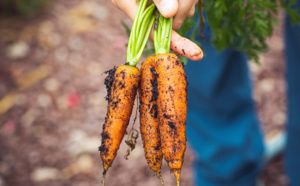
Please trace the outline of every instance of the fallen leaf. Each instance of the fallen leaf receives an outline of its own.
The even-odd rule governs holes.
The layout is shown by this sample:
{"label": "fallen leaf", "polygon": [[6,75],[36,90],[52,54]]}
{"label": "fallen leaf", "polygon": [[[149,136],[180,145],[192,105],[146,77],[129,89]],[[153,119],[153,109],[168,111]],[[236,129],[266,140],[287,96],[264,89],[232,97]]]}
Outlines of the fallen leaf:
{"label": "fallen leaf", "polygon": [[0,114],[4,114],[5,113],[14,105],[15,101],[16,94],[13,92],[6,94],[0,101]]}
{"label": "fallen leaf", "polygon": [[50,74],[51,70],[51,68],[45,65],[40,67],[39,67],[36,69],[27,74],[23,77],[16,80],[18,85],[19,85],[19,90],[23,90],[29,87],[38,82],[42,79],[46,77]]}

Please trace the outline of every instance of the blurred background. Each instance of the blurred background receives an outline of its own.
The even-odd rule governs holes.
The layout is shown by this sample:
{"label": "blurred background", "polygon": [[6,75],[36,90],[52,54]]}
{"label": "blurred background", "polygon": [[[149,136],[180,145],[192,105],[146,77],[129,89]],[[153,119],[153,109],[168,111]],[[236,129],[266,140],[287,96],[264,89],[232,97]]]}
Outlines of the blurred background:
{"label": "blurred background", "polygon": [[[108,1],[102,0],[71,0],[65,1],[51,0],[0,0],[0,186],[69,186],[81,186],[100,185],[103,171],[98,149],[107,103],[104,98],[106,94],[103,72],[125,62],[127,37],[126,31],[122,25],[121,20],[130,26],[131,21]],[[251,70],[255,89],[254,96],[263,129],[267,136],[271,136],[284,129],[285,117],[285,95],[282,26],[282,20],[275,30],[274,36],[268,40],[269,50],[265,55],[261,56],[261,65],[249,63]],[[140,137],[138,143],[128,160],[123,159],[127,149],[126,144],[122,144],[117,157],[107,175],[106,184],[112,186],[128,185],[135,186],[149,186],[160,185],[160,181],[148,167],[145,159]],[[278,157],[267,165],[261,176],[266,185],[279,186],[287,186],[287,181],[283,167],[282,158]],[[188,146],[182,172],[182,186],[193,186],[193,173],[192,168],[194,156],[192,148]],[[164,161],[162,169],[162,175],[167,185],[175,185],[175,180]],[[139,128],[137,121],[135,128]]]}

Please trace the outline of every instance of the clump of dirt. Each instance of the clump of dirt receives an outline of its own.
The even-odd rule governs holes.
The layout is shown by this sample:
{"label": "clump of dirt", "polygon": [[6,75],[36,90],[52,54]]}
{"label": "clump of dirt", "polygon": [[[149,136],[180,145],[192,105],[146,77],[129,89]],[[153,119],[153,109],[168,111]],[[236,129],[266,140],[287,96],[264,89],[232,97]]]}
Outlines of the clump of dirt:
{"label": "clump of dirt", "polygon": [[107,93],[106,97],[105,98],[108,102],[110,97],[111,92],[111,88],[113,84],[114,80],[114,76],[117,69],[117,68],[115,65],[113,68],[109,70],[104,72],[106,74],[108,74],[106,78],[105,79],[104,83],[106,87]]}
{"label": "clump of dirt", "polygon": [[[104,72],[106,74],[108,74],[104,81],[105,87],[106,85],[107,94],[105,98],[108,102],[110,101],[111,89],[111,88],[113,85],[115,79],[114,76],[117,69],[117,68],[115,65],[113,68]],[[105,121],[102,127],[103,130],[101,134],[102,140],[102,142],[106,140],[106,139],[110,139],[110,136],[106,133],[104,131],[106,122],[107,122],[108,115],[106,113]],[[101,152],[108,152],[108,148],[102,143],[102,145],[97,149]],[[112,103],[115,105],[116,107],[116,103]]]}
{"label": "clump of dirt", "polygon": [[176,125],[172,122],[169,121],[168,124],[171,129],[176,129]]}
{"label": "clump of dirt", "polygon": [[[101,141],[103,142],[107,139],[111,139],[111,138],[105,131],[104,133],[105,124],[107,120],[107,116],[105,119],[105,123],[103,125],[103,130],[101,134],[102,140]],[[102,143],[100,147],[97,149],[101,152],[108,152],[108,148]]]}
{"label": "clump of dirt", "polygon": [[155,79],[151,80],[152,88],[151,93],[152,91],[152,96],[150,102],[157,100],[158,96],[158,85],[157,80],[158,76],[157,72],[156,72],[154,67],[150,68],[150,69],[154,76],[154,78]]}
{"label": "clump of dirt", "polygon": [[157,118],[158,116],[158,110],[157,112],[158,107],[157,104],[153,104],[151,108],[150,113],[154,116],[152,117]]}
{"label": "clump of dirt", "polygon": [[170,119],[171,117],[171,116],[164,113],[163,117],[167,119]]}

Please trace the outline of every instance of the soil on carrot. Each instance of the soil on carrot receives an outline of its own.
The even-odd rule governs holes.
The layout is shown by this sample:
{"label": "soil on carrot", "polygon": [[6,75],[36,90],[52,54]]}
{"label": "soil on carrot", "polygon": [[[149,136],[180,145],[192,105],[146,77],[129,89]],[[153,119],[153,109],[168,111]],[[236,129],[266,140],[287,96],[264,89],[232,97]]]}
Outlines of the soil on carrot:
{"label": "soil on carrot", "polygon": [[169,120],[168,125],[171,129],[176,129],[176,125],[172,122],[171,123]]}
{"label": "soil on carrot", "polygon": [[[51,6],[36,17],[23,19],[11,17],[0,17],[0,83],[0,103],[1,107],[0,122],[0,185],[9,186],[29,185],[40,186],[97,185],[101,184],[103,168],[99,156],[98,148],[101,142],[102,125],[105,121],[107,106],[107,91],[103,71],[122,64],[126,59],[126,45],[128,38],[125,30],[121,24],[121,20],[130,25],[131,21],[119,10],[105,0],[63,1],[53,0]],[[268,42],[270,49],[265,55],[261,56],[261,65],[250,64],[255,89],[254,96],[262,127],[265,132],[284,130],[285,116],[285,90],[282,30],[282,24],[275,29],[275,34]],[[135,150],[131,152],[131,158],[127,161],[123,158],[127,150],[126,143],[122,143],[117,156],[109,172],[106,176],[106,184],[110,186],[128,185],[135,186],[152,186],[161,184],[146,162],[141,138],[138,138]],[[287,182],[282,159],[278,158],[268,164],[261,177],[266,186],[287,186]],[[185,155],[181,178],[181,185],[192,186],[194,178],[193,166],[194,153],[188,145]],[[174,177],[164,160],[161,173],[166,185],[177,185]],[[144,56],[141,61],[145,60]]]}
{"label": "soil on carrot", "polygon": [[157,112],[158,107],[157,104],[153,104],[150,110],[150,112],[152,115],[150,116],[154,116],[152,117],[156,118],[158,117],[158,110]]}
{"label": "soil on carrot", "polygon": [[[105,98],[108,102],[108,104],[111,100],[110,99],[111,93],[111,89],[115,80],[115,78],[114,76],[117,69],[117,67],[115,66],[109,70],[108,70],[103,73],[108,75],[107,76],[104,81],[104,84],[106,88],[107,94]],[[104,141],[111,138],[106,132],[104,132],[105,125],[108,116],[106,114],[105,120],[104,124],[103,122],[101,137],[101,141]],[[108,148],[103,144],[97,149],[101,152],[108,152]],[[116,108],[117,103],[114,103],[113,101],[113,103]]]}
{"label": "soil on carrot", "polygon": [[163,117],[167,119],[170,119],[172,117],[164,113]]}
{"label": "soil on carrot", "polygon": [[[152,96],[150,102],[157,101],[158,95],[158,86],[157,82],[158,74],[156,72],[154,67],[153,67],[150,69],[154,77],[152,81],[151,79],[151,85],[152,89],[151,90]],[[152,105],[152,106],[150,110],[151,116],[155,118],[159,117],[158,116],[158,108],[157,103],[153,104]],[[150,105],[149,103],[149,105],[148,108]]]}
{"label": "soil on carrot", "polygon": [[111,88],[115,79],[114,76],[117,69],[117,68],[115,65],[113,68],[109,70],[104,72],[106,75],[107,73],[107,77],[105,79],[104,83],[106,87],[107,93],[107,94],[105,98],[108,102],[111,94]]}
{"label": "soil on carrot", "polygon": [[[101,141],[104,141],[108,139],[112,139],[111,138],[106,132],[102,131],[101,136],[101,138],[102,136]],[[99,147],[99,151],[102,152],[108,152],[108,148],[103,144]],[[104,131],[105,124],[103,124],[103,129]]]}
{"label": "soil on carrot", "polygon": [[[153,80],[151,80],[151,82],[152,90],[151,88],[152,96],[150,102],[157,100],[158,96],[158,85],[157,81],[158,75],[156,71],[155,72],[155,67],[153,67],[150,69],[152,73],[154,76]],[[157,105],[156,106],[157,108]]]}

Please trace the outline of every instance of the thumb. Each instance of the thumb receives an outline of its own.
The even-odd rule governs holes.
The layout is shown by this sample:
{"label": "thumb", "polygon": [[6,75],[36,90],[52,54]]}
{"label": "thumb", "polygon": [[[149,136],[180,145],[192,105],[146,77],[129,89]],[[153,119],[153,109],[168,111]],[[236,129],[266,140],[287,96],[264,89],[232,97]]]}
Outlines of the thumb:
{"label": "thumb", "polygon": [[153,0],[153,1],[161,14],[162,14],[162,16],[166,18],[170,18],[176,15],[178,11],[179,6],[178,1],[179,0]]}

